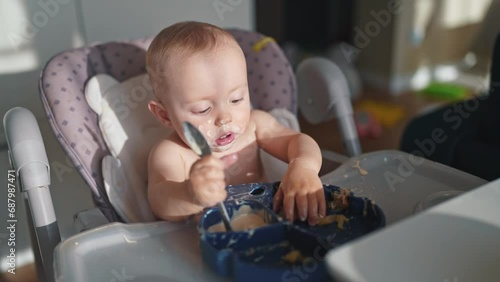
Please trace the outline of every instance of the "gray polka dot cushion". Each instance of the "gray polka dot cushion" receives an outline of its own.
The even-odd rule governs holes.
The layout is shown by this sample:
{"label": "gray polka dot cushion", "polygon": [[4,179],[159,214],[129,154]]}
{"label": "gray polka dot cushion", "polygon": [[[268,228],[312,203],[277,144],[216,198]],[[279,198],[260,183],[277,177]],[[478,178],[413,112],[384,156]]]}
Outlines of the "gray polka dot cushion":
{"label": "gray polka dot cushion", "polygon": [[[101,168],[102,158],[109,154],[98,125],[97,116],[87,103],[84,94],[85,83],[96,74],[104,73],[112,76],[120,82],[145,72],[145,55],[152,38],[142,39],[118,42],[100,43],[60,53],[51,58],[41,73],[39,86],[42,102],[47,114],[49,122],[59,142],[72,162],[92,191],[94,201],[110,221],[122,221],[112,208],[105,193]],[[263,35],[252,32],[237,30],[230,30],[242,48],[246,58],[250,93],[253,107],[268,111],[274,108],[286,108],[293,113],[297,113],[296,84],[292,69],[283,53],[277,44],[266,39]]]}
{"label": "gray polka dot cushion", "polygon": [[297,94],[295,77],[293,71],[284,54],[276,43],[272,42],[265,44],[257,51],[253,50],[259,42],[267,42],[262,34],[237,30],[231,30],[231,32],[241,47],[246,57],[249,87],[252,103],[255,108],[267,111],[277,107],[286,108],[296,115],[297,111],[297,102],[296,98]]}

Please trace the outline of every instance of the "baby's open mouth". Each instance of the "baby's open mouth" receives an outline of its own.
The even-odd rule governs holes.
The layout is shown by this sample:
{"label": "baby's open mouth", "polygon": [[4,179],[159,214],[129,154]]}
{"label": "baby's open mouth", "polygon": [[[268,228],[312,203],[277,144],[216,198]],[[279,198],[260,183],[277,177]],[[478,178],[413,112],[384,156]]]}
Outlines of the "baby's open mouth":
{"label": "baby's open mouth", "polygon": [[234,141],[235,136],[233,132],[229,132],[224,134],[217,139],[216,140],[216,144],[219,146],[223,146],[229,144]]}

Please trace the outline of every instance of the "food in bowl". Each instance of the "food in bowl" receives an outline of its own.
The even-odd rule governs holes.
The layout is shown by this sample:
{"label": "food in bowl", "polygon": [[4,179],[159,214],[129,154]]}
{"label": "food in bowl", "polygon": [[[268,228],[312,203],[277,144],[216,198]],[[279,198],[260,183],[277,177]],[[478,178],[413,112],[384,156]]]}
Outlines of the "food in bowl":
{"label": "food in bowl", "polygon": [[[268,225],[264,218],[264,211],[262,210],[255,211],[248,205],[242,205],[233,215],[231,218],[231,226],[234,231],[246,231],[251,230]],[[227,231],[222,221],[216,224],[209,227],[208,230],[210,232],[225,232]]]}

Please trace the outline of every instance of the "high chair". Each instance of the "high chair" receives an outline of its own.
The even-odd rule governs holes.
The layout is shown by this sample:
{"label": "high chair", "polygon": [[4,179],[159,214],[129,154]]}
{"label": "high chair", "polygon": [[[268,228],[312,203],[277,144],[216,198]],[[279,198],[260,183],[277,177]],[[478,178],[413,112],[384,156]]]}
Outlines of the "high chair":
{"label": "high chair", "polygon": [[[45,272],[41,274],[41,281],[124,281],[140,275],[143,281],[165,281],[165,279],[219,281],[220,278],[205,270],[204,265],[196,254],[200,249],[194,244],[181,244],[179,240],[198,240],[196,228],[187,223],[156,222],[123,224],[132,221],[122,218],[109,197],[103,173],[104,160],[113,154],[110,141],[105,138],[95,107],[90,106],[85,96],[86,88],[93,77],[99,74],[107,74],[119,82],[125,83],[145,73],[145,54],[152,38],[118,42],[100,43],[56,54],[46,65],[41,74],[39,88],[43,105],[52,129],[62,147],[84,180],[89,185],[96,208],[76,214],[77,229],[82,232],[60,243],[55,218],[51,216],[35,224],[40,232],[35,233],[39,246],[35,246],[35,252],[41,254],[36,264]],[[400,182],[389,183],[385,175],[391,173],[397,176],[402,162],[414,161],[410,155],[396,151],[383,151],[359,156],[351,152],[350,158],[329,152],[324,152],[324,157],[330,157],[341,164],[336,170],[322,178],[323,183],[331,183],[341,187],[346,187],[368,196],[382,204],[388,224],[412,214],[413,205],[429,193],[454,187],[460,190],[468,190],[481,184],[485,181],[421,159],[408,176],[399,174]],[[293,115],[297,114],[297,87],[294,72],[280,48],[273,40],[258,33],[238,30],[229,30],[240,45],[246,57],[251,102],[254,108],[270,111],[283,108]],[[21,148],[44,148],[39,134],[30,135],[26,143],[23,135],[13,133],[24,124],[35,124],[32,131],[36,133],[36,120],[27,110],[16,108],[7,113],[4,121],[14,166],[19,174],[23,173],[22,168],[33,164],[41,171],[48,172],[48,163],[45,158],[25,158]],[[31,192],[36,207],[32,211],[33,217],[37,218],[37,214],[53,213],[52,204],[49,200],[47,178],[40,183],[31,183],[28,188],[38,193]],[[358,152],[359,144],[355,144],[355,130],[349,129],[348,112],[343,111],[342,117],[351,145],[352,152]],[[87,265],[82,265],[81,258],[91,254],[95,257],[88,263],[107,271],[99,274]],[[134,258],[144,252],[154,252],[155,256],[145,262],[145,256]],[[396,200],[387,200],[388,191],[393,193]],[[291,127],[299,125],[283,117],[285,123],[289,122]],[[125,262],[121,261],[136,258],[139,263]],[[405,181],[413,176],[418,177],[418,181]],[[106,246],[118,246],[110,252]],[[407,190],[412,191],[409,204]],[[398,189],[403,183],[409,189]],[[141,160],[142,169],[146,166],[145,160]],[[109,82],[109,78],[105,78],[99,82]],[[141,248],[137,248],[137,241],[141,241]],[[405,206],[397,201],[405,201]]]}
{"label": "high chair", "polygon": [[[99,125],[98,116],[86,101],[85,88],[91,78],[99,74],[106,74],[121,82],[145,73],[145,57],[146,51],[153,38],[117,42],[99,43],[84,47],[59,53],[49,60],[41,73],[39,87],[41,98],[49,123],[61,146],[91,190],[96,208],[75,215],[75,225],[80,232],[110,222],[126,222],[114,208],[105,189],[102,167],[103,158],[111,153]],[[281,49],[273,40],[258,33],[231,29],[230,31],[240,45],[247,61],[248,80],[252,106],[257,109],[268,111],[279,108],[285,109],[293,115],[297,115],[297,86],[293,71]],[[36,226],[50,226],[49,231],[36,232],[40,252],[38,268],[42,268],[48,281],[55,279],[52,270],[52,250],[60,239],[57,223],[50,218],[42,223],[35,223]],[[40,154],[44,155],[43,142],[38,134],[34,117],[26,110],[18,108],[11,110],[5,117],[7,127],[14,129],[26,124],[32,128]],[[12,156],[15,165],[37,163],[42,171],[49,169],[47,158],[41,162],[39,157],[30,161],[29,156],[19,155],[19,150]],[[37,210],[36,204],[32,213],[35,218],[37,214],[54,213],[47,188],[39,193],[43,195],[44,203],[47,207]],[[12,150],[19,142],[25,144],[22,137],[12,132],[9,145]],[[330,159],[344,160],[340,156],[330,152]],[[298,122],[287,120],[289,126],[298,128]],[[48,188],[49,183],[46,178],[42,186]],[[36,196],[32,196],[32,203],[36,202]],[[48,236],[50,243],[44,242]],[[17,173],[21,173],[18,166]],[[16,157],[23,160],[15,160]]]}

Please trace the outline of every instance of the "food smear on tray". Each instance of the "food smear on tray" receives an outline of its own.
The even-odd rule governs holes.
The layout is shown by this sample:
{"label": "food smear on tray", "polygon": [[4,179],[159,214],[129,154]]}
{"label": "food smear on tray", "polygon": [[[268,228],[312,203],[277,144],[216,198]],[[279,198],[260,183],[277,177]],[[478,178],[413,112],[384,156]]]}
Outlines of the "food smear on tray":
{"label": "food smear on tray", "polygon": [[351,167],[356,168],[358,169],[360,174],[362,175],[366,175],[369,173],[366,170],[360,167],[360,162],[359,160]]}

